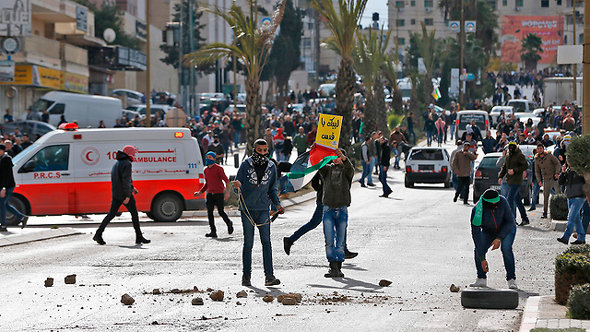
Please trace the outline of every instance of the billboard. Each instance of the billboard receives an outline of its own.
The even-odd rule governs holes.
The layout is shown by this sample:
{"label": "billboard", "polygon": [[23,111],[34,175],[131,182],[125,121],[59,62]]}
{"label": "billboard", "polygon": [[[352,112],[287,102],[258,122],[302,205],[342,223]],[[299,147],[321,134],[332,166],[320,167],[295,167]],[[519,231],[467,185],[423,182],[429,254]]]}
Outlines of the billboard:
{"label": "billboard", "polygon": [[0,3],[0,36],[12,36],[16,37],[21,36],[31,36],[31,4],[32,0],[2,0]]}
{"label": "billboard", "polygon": [[501,61],[505,63],[516,63],[521,62],[520,56],[521,54],[521,40],[530,33],[534,34],[542,38],[543,43],[542,48],[544,52],[540,54],[541,60],[537,63],[552,63],[556,60],[558,46],[563,44],[563,17],[559,16],[502,16]]}

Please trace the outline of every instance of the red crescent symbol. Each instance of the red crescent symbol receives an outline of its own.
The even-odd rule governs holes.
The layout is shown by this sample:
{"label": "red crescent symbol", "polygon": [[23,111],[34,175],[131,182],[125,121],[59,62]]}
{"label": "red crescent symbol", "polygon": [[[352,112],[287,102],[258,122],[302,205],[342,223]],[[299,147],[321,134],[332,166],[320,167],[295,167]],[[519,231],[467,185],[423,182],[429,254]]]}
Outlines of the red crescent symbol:
{"label": "red crescent symbol", "polygon": [[90,159],[89,155],[94,151],[89,151],[86,155],[86,159],[91,162],[95,160],[91,159]]}

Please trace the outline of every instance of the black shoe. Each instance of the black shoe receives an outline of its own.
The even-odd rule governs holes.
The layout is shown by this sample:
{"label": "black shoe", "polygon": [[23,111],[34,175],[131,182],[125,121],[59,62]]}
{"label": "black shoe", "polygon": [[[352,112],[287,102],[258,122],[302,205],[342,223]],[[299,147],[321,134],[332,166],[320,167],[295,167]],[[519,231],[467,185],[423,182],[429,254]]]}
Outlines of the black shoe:
{"label": "black shoe", "polygon": [[464,201],[464,203],[462,204],[467,205],[471,205],[467,202],[469,201]]}
{"label": "black shoe", "polygon": [[214,232],[210,232],[212,233],[207,233],[205,236],[207,237],[216,238],[218,237],[216,233]]}
{"label": "black shoe", "polygon": [[290,250],[293,243],[288,236],[283,238],[284,249],[287,255],[290,255]]}
{"label": "black shoe", "polygon": [[93,240],[97,242],[100,245],[105,245],[106,243],[102,238],[102,236],[100,235],[95,235],[93,238]]}
{"label": "black shoe", "polygon": [[358,253],[354,252],[351,252],[347,250],[349,249],[345,249],[345,254],[344,258],[347,259],[351,259],[356,257],[357,255],[358,257]]}
{"label": "black shoe", "polygon": [[273,276],[267,276],[265,279],[265,286],[275,286],[280,284],[280,280]]}
{"label": "black shoe", "polygon": [[251,276],[250,274],[246,274],[244,273],[242,277],[242,286],[251,286]]}
{"label": "black shoe", "polygon": [[228,234],[230,234],[231,235],[234,231],[233,222],[230,221],[227,225],[228,229]]}
{"label": "black shoe", "polygon": [[28,220],[28,216],[25,215],[20,221],[21,225],[21,229],[24,229],[26,225]]}
{"label": "black shoe", "polygon": [[573,245],[585,244],[586,243],[585,241],[577,240],[571,243]]}
{"label": "black shoe", "polygon": [[361,187],[367,187],[365,184],[361,183]]}
{"label": "black shoe", "polygon": [[527,211],[530,211],[528,212],[533,211],[537,209],[534,207],[529,208]]}
{"label": "black shoe", "polygon": [[569,242],[568,240],[562,237],[558,238],[557,237],[557,241],[567,245]]}
{"label": "black shoe", "polygon": [[339,264],[340,262],[334,261],[331,262],[330,263],[330,267],[328,271],[329,272],[325,274],[324,277],[329,278],[335,278],[344,277],[344,273],[343,275],[339,268]]}
{"label": "black shoe", "polygon": [[151,240],[146,239],[143,237],[136,239],[136,244],[147,244],[151,243]]}
{"label": "black shoe", "polygon": [[0,225],[0,232],[8,232],[7,228],[5,227],[1,227]]}
{"label": "black shoe", "polygon": [[548,218],[547,214],[548,213],[544,212],[541,217],[543,219],[544,219]]}
{"label": "black shoe", "polygon": [[457,202],[458,196],[454,196],[453,201],[453,202]]}
{"label": "black shoe", "polygon": [[374,187],[377,186],[373,183],[368,183],[367,185],[370,187]]}
{"label": "black shoe", "polygon": [[344,274],[342,272],[342,262],[337,262],[338,272],[338,277],[342,277],[340,278],[344,277]]}
{"label": "black shoe", "polygon": [[519,225],[520,226],[525,226],[530,224],[530,221],[527,219],[523,220]]}

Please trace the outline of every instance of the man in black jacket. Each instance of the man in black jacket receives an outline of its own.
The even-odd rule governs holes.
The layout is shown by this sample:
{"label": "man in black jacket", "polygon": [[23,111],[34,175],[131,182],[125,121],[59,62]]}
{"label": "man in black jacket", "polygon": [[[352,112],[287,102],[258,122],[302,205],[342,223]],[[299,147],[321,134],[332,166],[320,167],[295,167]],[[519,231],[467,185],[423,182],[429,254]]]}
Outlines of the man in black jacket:
{"label": "man in black jacket", "polygon": [[390,153],[391,149],[386,138],[382,135],[379,140],[379,149],[381,153],[379,160],[379,179],[382,184],[383,188],[383,194],[379,197],[383,197],[387,198],[392,192],[392,191],[387,182],[387,172],[390,165]]}
{"label": "man in black jacket", "polygon": [[102,222],[93,238],[98,244],[103,245],[107,243],[102,239],[102,235],[106,227],[115,216],[121,205],[124,204],[132,216],[132,221],[136,236],[136,244],[148,243],[152,242],[144,238],[140,229],[138,213],[135,200],[133,195],[138,194],[138,190],[133,186],[132,179],[132,163],[135,157],[137,151],[135,147],[128,145],[121,151],[117,151],[116,160],[111,172],[112,198],[111,208],[109,212]]}
{"label": "man in black jacket", "polygon": [[565,193],[568,198],[568,208],[569,206],[568,220],[565,233],[556,240],[567,245],[569,241],[569,239],[575,228],[577,235],[577,239],[571,244],[585,244],[586,229],[584,229],[580,215],[580,212],[586,201],[586,196],[583,188],[585,183],[585,179],[570,168],[566,162],[562,167],[562,171],[558,179],[559,185],[565,186]]}
{"label": "man in black jacket", "polygon": [[12,158],[6,152],[6,147],[4,144],[0,144],[0,184],[1,188],[0,193],[0,232],[7,232],[6,223],[6,213],[7,211],[13,214],[20,220],[21,228],[25,227],[27,220],[27,216],[24,215],[10,204],[10,199],[13,193],[16,184],[14,179]]}

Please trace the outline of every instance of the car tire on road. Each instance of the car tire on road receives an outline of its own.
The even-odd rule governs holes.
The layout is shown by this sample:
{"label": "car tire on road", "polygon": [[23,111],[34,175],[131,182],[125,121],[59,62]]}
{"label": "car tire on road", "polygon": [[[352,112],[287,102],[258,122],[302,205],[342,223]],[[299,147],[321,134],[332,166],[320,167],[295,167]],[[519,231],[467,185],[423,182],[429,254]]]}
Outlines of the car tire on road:
{"label": "car tire on road", "polygon": [[183,210],[183,203],[181,199],[176,195],[171,193],[167,193],[157,196],[153,203],[152,207],[152,211],[155,221],[173,222],[180,218],[182,214]]}
{"label": "car tire on road", "polygon": [[500,289],[466,289],[461,292],[461,305],[466,308],[483,309],[514,309],[518,307],[519,299],[518,291],[514,290]]}
{"label": "car tire on road", "polygon": [[[27,214],[26,206],[22,199],[18,197],[14,196],[12,196],[10,202],[11,205],[19,211],[24,214]],[[16,218],[16,216],[11,213],[7,212],[6,215],[6,222],[8,226],[15,226],[19,224],[20,222],[21,221]]]}
{"label": "car tire on road", "polygon": [[406,188],[412,188],[414,187],[414,183],[409,181],[406,176],[404,182]]}

